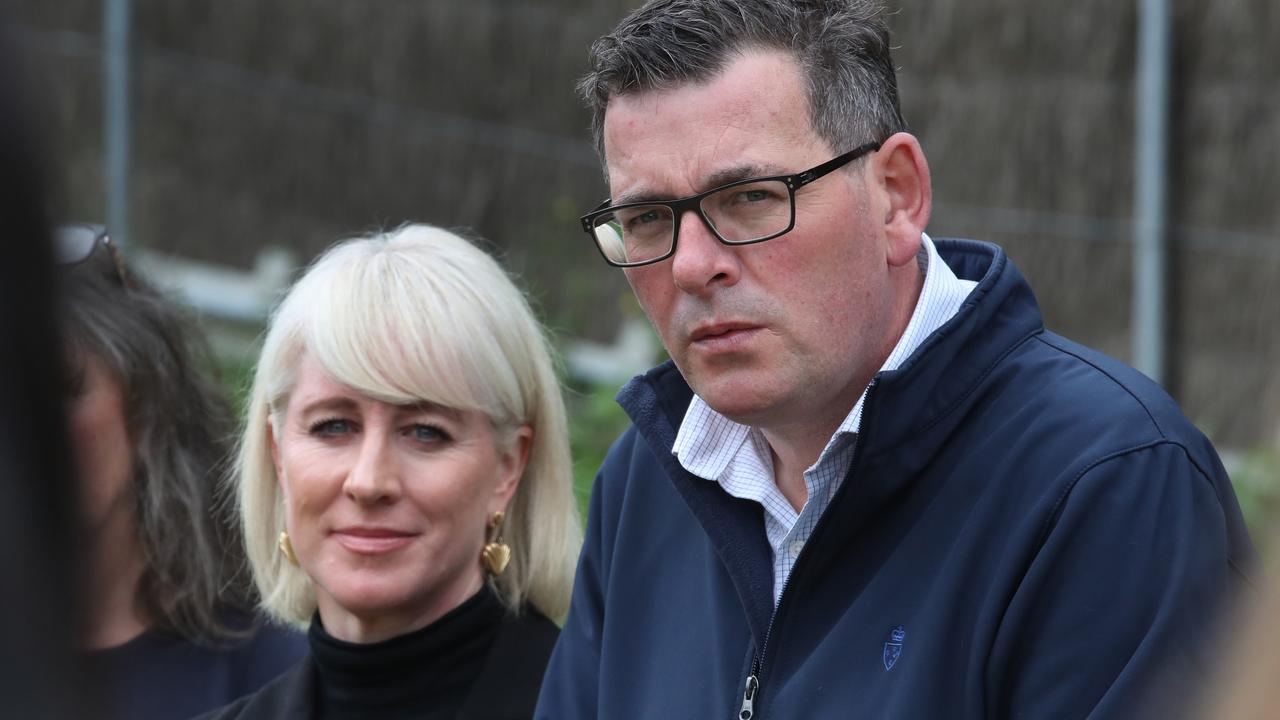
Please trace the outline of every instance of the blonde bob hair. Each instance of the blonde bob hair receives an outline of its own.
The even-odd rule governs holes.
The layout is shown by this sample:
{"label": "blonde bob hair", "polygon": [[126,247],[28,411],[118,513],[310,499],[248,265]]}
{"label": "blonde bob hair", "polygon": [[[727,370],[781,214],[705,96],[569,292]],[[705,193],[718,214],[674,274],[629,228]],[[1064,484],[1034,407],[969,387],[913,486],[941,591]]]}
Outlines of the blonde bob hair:
{"label": "blonde bob hair", "polygon": [[433,226],[409,225],[392,232],[341,242],[322,254],[294,286],[272,316],[254,378],[234,479],[248,561],[265,610],[277,619],[300,625],[308,623],[317,606],[311,578],[284,558],[276,545],[287,515],[272,458],[269,428],[279,429],[302,356],[307,352],[337,381],[371,397],[397,404],[427,402],[461,410],[479,411],[491,420],[500,442],[508,441],[522,424],[533,428],[527,466],[506,512],[501,531],[512,552],[506,572],[489,581],[506,606],[516,612],[527,602],[552,619],[566,614],[576,559],[582,538],[573,494],[565,412],[549,345],[523,294],[494,259],[463,238]]}

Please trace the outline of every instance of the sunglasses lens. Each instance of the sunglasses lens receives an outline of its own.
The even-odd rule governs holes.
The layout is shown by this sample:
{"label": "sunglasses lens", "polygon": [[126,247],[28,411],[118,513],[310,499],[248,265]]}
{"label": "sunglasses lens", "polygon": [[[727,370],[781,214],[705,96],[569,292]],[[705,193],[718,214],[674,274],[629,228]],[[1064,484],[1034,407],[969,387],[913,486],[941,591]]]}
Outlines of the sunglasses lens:
{"label": "sunglasses lens", "polygon": [[54,249],[56,261],[60,264],[74,264],[84,261],[93,251],[100,236],[100,232],[90,226],[76,225],[68,225],[55,228],[54,235]]}

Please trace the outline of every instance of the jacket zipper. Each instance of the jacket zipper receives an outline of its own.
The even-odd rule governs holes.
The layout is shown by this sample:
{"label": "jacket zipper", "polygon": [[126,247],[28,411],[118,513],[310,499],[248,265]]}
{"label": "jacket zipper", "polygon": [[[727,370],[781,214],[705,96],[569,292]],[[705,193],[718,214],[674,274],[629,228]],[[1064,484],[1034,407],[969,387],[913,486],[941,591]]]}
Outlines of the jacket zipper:
{"label": "jacket zipper", "polygon": [[[755,719],[754,708],[754,699],[759,689],[759,678],[762,660],[767,649],[777,615],[776,609],[772,615],[762,643],[759,652],[753,655],[750,673],[746,680],[742,706],[738,715],[739,720],[751,720]],[[782,591],[779,595],[779,607],[791,580],[789,574],[783,585]]]}
{"label": "jacket zipper", "polygon": [[755,693],[758,691],[758,681],[755,672],[755,661],[753,658],[753,668],[752,673],[747,677],[743,703],[739,715],[740,720],[751,720],[754,716],[753,706]]}
{"label": "jacket zipper", "polygon": [[[738,716],[738,720],[760,720],[755,716],[754,701],[760,690],[760,682],[759,678],[762,673],[762,661],[768,646],[777,616],[777,610],[786,596],[786,592],[799,561],[797,556],[797,562],[785,580],[779,596],[778,604],[772,615],[759,651],[753,655],[750,672],[744,684],[743,700]],[[860,428],[855,441],[851,468],[858,461],[864,434]],[[877,383],[877,378],[873,377],[864,395],[863,404],[863,418],[873,390]],[[813,531],[815,535],[823,523],[826,512]],[[846,483],[851,480],[852,476],[845,478]],[[807,540],[804,547],[808,547]],[[800,552],[803,557],[804,550]]]}

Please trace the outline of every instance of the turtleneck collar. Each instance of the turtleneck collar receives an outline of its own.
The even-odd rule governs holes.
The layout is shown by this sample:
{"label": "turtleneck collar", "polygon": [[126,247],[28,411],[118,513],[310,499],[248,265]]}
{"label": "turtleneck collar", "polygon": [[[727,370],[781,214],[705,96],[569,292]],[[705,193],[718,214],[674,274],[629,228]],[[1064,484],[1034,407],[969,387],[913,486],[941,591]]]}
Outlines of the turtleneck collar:
{"label": "turtleneck collar", "polygon": [[472,684],[481,670],[506,610],[486,583],[479,592],[428,626],[381,642],[366,644],[351,643],[334,638],[325,631],[318,615],[313,618],[309,632],[311,655],[318,677],[316,705],[318,718],[453,718],[462,705]]}

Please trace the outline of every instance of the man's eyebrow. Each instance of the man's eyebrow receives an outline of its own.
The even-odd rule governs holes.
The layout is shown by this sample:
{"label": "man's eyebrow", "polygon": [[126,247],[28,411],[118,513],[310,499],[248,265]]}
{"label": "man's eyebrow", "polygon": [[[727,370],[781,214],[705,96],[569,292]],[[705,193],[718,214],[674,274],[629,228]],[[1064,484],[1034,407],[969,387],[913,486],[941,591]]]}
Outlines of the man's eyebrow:
{"label": "man's eyebrow", "polygon": [[620,194],[612,199],[609,204],[614,205],[619,205],[642,202],[658,202],[672,200],[669,196],[664,194],[646,190],[635,190]]}
{"label": "man's eyebrow", "polygon": [[702,191],[704,191],[738,181],[761,177],[775,176],[783,172],[772,166],[763,166],[755,164],[745,164],[720,170],[707,177],[704,182]]}
{"label": "man's eyebrow", "polygon": [[[700,192],[722,186],[730,183],[753,178],[775,176],[786,172],[774,166],[763,166],[755,164],[744,164],[719,170],[706,177],[701,184]],[[616,205],[644,202],[662,202],[678,199],[665,194],[642,189],[623,193],[612,199],[611,204]]]}

